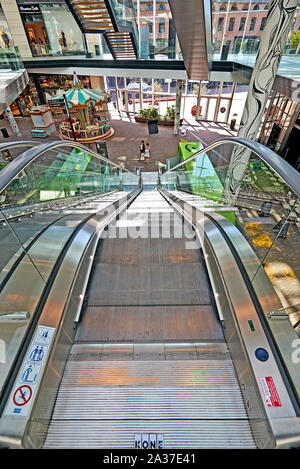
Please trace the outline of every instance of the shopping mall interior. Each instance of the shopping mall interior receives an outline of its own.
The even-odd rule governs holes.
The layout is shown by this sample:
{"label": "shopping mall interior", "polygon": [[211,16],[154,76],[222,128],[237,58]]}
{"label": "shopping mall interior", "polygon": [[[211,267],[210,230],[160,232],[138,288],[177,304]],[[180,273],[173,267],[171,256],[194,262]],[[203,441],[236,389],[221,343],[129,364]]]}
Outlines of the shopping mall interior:
{"label": "shopping mall interior", "polygon": [[31,449],[191,450],[196,449],[300,449],[300,1],[294,0],[0,0],[0,448]]}

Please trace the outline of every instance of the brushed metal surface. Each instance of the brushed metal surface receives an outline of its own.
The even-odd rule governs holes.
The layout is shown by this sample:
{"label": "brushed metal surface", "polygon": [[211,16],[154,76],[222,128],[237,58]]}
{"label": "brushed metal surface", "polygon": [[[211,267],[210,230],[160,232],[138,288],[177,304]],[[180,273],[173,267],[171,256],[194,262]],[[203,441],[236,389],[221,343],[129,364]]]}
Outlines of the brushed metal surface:
{"label": "brushed metal surface", "polygon": [[[59,391],[44,448],[130,448],[134,446],[134,434],[141,432],[153,432],[164,433],[165,447],[196,448],[227,448],[232,447],[255,448],[240,388],[225,344],[208,343],[146,344],[74,344],[72,348]],[[198,360],[173,360],[147,360],[139,361],[134,353],[133,348],[138,352],[148,354],[154,351],[178,351],[188,357],[191,351],[198,351]],[[98,356],[106,352],[112,357],[115,353],[116,360],[90,360],[91,356]],[[132,355],[133,361],[118,361],[119,353]],[[79,435],[79,426],[83,431]]]}
{"label": "brushed metal surface", "polygon": [[[171,10],[185,65],[189,78],[193,80],[208,80],[209,63],[209,52],[211,44],[210,32],[211,28],[210,3],[203,0],[186,0],[183,2],[180,0],[169,0]],[[209,10],[207,16],[205,10]]]}
{"label": "brushed metal surface", "polygon": [[173,421],[160,420],[155,422],[150,420],[144,421],[135,420],[131,421],[52,421],[44,448],[134,448],[134,436],[138,433],[162,433],[164,437],[164,448],[171,448],[250,448],[255,448],[248,422],[244,420],[201,421],[197,420],[180,420],[180,425],[175,426]]}

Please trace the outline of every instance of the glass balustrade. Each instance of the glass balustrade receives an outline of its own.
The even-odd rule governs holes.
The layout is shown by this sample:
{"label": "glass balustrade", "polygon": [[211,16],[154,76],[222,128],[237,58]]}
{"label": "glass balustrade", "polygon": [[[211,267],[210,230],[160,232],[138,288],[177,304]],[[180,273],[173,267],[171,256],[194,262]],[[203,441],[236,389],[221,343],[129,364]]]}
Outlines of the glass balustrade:
{"label": "glass balustrade", "polygon": [[[258,273],[260,269],[264,270],[276,293],[281,306],[275,311],[265,311],[265,319],[273,336],[299,395],[300,391],[299,355],[300,339],[300,204],[299,198],[300,186],[298,194],[267,164],[262,160],[258,154],[241,145],[230,143],[223,143],[208,151],[199,152],[196,157],[176,169],[161,175],[160,179],[162,188],[170,191],[179,190],[198,196],[191,202],[209,214],[213,211],[223,216],[239,230],[252,248],[258,259],[257,267],[249,269],[248,275],[253,287],[261,295]],[[245,160],[242,179],[234,197],[229,195],[228,174],[235,174],[236,168],[231,172],[233,159],[237,154]]]}
{"label": "glass balustrade", "polygon": [[[100,204],[104,201],[103,210],[112,203],[108,197],[105,203],[106,195],[118,191],[130,192],[138,187],[140,177],[112,163],[99,158],[95,153],[84,150],[81,146],[61,144],[47,150],[41,150],[41,154],[16,175],[0,193],[0,353],[0,394],[24,340],[31,323],[37,313],[40,299],[57,261],[66,244],[75,231],[94,213],[100,210]],[[39,152],[39,148],[30,150],[30,152]],[[18,158],[24,159],[28,151]]]}

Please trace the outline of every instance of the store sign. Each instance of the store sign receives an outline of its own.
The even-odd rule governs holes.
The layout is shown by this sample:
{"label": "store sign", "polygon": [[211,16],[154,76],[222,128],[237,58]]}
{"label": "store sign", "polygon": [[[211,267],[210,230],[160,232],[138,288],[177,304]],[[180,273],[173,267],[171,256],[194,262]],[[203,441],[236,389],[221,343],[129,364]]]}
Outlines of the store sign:
{"label": "store sign", "polygon": [[62,99],[49,99],[48,101],[48,105],[53,108],[59,107],[63,107],[65,106],[65,102],[63,97]]}
{"label": "store sign", "polygon": [[20,13],[26,14],[27,13],[33,14],[36,13],[40,13],[40,10],[39,5],[32,5],[28,4],[30,5],[19,5],[19,9]]}

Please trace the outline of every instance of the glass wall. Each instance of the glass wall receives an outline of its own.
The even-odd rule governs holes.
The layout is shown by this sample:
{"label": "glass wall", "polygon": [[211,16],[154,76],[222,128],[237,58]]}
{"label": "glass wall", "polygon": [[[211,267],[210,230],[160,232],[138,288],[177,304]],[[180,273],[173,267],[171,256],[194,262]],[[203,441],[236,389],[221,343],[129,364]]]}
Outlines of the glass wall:
{"label": "glass wall", "polygon": [[[247,95],[248,85],[230,82],[198,81],[192,81],[184,80],[183,85],[181,108],[181,118],[216,122],[228,124],[233,117],[238,125],[239,124]],[[174,114],[176,98],[176,80],[170,79],[165,79],[126,77],[106,77],[106,85],[111,94],[112,99],[109,105],[109,110],[117,110],[120,112],[139,114],[143,117],[148,113],[162,119],[166,119]]]}
{"label": "glass wall", "polygon": [[[226,1],[218,0],[213,0],[212,5],[212,22],[214,57],[215,60],[221,59],[222,60],[232,59],[241,61],[250,65],[254,64],[260,41],[267,17],[270,1],[266,0],[256,0],[236,1],[230,0]],[[296,54],[300,54],[300,8],[298,7],[295,13],[289,38],[284,53],[285,56]]]}
{"label": "glass wall", "polygon": [[34,6],[30,12],[30,5],[25,9],[19,4],[20,12],[28,38],[33,56],[39,56],[50,55],[54,56],[75,55],[81,55],[85,53],[83,37],[79,27],[68,8],[65,4],[45,3],[41,3]]}
{"label": "glass wall", "polygon": [[133,0],[137,23],[139,31],[139,44],[140,58],[145,59],[168,59],[173,60],[182,58],[173,20],[168,1],[166,0]]}
{"label": "glass wall", "polygon": [[14,45],[13,39],[10,31],[2,8],[0,3],[0,70],[20,70],[24,68],[23,64],[20,59],[19,53],[17,49]]}

